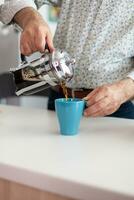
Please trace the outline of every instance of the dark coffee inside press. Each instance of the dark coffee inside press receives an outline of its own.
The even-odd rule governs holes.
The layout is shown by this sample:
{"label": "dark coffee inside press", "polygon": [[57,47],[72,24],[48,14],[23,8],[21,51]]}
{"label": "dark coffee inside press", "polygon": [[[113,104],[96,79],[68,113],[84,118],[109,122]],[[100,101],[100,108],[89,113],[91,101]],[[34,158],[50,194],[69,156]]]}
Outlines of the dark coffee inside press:
{"label": "dark coffee inside press", "polygon": [[65,83],[69,81],[73,76],[73,75],[75,60],[71,58],[71,56],[66,52],[62,50],[56,49],[55,51],[51,53],[48,51],[44,53],[41,57],[31,62],[24,61],[20,66],[14,69],[11,69],[12,74],[13,74],[16,87],[16,93],[18,96],[21,95],[29,95],[40,91],[52,86],[61,85],[66,98],[67,98],[67,92],[65,88]]}

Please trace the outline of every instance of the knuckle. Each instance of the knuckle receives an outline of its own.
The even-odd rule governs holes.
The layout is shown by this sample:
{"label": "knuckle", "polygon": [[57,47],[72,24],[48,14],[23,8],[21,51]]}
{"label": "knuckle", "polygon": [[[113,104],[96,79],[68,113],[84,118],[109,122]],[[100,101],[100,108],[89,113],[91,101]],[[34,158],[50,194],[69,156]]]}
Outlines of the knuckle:
{"label": "knuckle", "polygon": [[115,108],[119,106],[118,103],[119,102],[114,101],[113,105],[114,107]]}
{"label": "knuckle", "polygon": [[110,89],[107,85],[103,87],[103,89],[105,93],[109,93],[110,91]]}
{"label": "knuckle", "polygon": [[95,110],[102,110],[103,109],[103,105],[99,103],[98,103],[95,108],[97,109]]}
{"label": "knuckle", "polygon": [[47,28],[41,25],[35,27],[35,31],[38,35],[42,34],[42,33],[46,35],[48,31]]}
{"label": "knuckle", "polygon": [[40,32],[42,32],[42,27],[41,26],[37,26],[35,28],[34,26],[35,33],[36,31],[39,35]]}
{"label": "knuckle", "polygon": [[39,43],[37,44],[36,45],[35,49],[41,51],[41,52],[44,51],[44,47],[45,49],[44,45],[43,45]]}
{"label": "knuckle", "polygon": [[110,107],[113,108],[117,106],[117,102],[113,99],[111,99]]}
{"label": "knuckle", "polygon": [[31,36],[32,33],[30,29],[27,29],[23,31],[22,36],[24,39],[28,37],[32,37]]}
{"label": "knuckle", "polygon": [[99,115],[103,116],[106,116],[108,113],[108,107],[107,109],[103,108],[103,110],[102,108],[100,113],[102,113]]}
{"label": "knuckle", "polygon": [[102,116],[105,116],[109,114],[105,111],[102,111]]}
{"label": "knuckle", "polygon": [[100,118],[101,117],[105,116],[105,112],[101,111],[99,114]]}
{"label": "knuckle", "polygon": [[32,47],[32,52],[36,52],[38,50],[34,47]]}
{"label": "knuckle", "polygon": [[30,55],[32,52],[30,49],[24,46],[23,49],[23,53],[26,55]]}
{"label": "knuckle", "polygon": [[115,112],[117,110],[115,109],[111,109],[113,108],[109,109],[108,115],[109,113],[109,115]]}

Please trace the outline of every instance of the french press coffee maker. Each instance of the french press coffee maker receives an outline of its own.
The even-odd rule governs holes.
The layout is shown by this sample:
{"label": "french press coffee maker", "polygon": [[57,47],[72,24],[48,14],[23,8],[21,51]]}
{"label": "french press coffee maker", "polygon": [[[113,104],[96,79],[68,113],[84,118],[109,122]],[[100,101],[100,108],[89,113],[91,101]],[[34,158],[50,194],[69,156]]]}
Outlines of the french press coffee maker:
{"label": "french press coffee maker", "polygon": [[22,64],[18,67],[10,70],[12,72],[14,79],[16,87],[16,94],[17,96],[22,95],[30,95],[45,89],[49,87],[58,85],[61,83],[69,81],[73,76],[73,72],[75,61],[75,60],[71,58],[69,54],[65,51],[63,50],[57,49],[51,53],[50,52],[48,48],[47,47],[48,50],[37,59],[30,62],[26,61],[25,56],[21,55],[22,60],[23,60]]}

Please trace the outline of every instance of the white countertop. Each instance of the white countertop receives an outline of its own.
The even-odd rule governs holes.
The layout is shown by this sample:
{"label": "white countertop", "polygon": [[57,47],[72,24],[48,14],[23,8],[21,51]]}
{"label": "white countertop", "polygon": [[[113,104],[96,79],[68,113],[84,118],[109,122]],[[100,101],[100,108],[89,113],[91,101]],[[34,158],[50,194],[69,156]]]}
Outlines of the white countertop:
{"label": "white countertop", "polygon": [[47,110],[31,109],[9,106],[2,106],[1,104],[0,109],[0,177],[13,181],[41,189],[82,200],[123,200],[134,199],[134,121],[130,120],[113,118],[98,118],[94,119],[90,118],[83,118],[81,122],[80,134],[76,136],[61,136],[58,132],[58,124],[55,113]]}

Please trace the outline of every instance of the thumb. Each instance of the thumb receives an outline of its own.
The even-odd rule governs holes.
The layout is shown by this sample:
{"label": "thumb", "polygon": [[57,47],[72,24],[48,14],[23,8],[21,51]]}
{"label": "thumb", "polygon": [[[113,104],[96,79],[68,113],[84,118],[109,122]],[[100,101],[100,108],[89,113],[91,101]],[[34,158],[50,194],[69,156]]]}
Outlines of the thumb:
{"label": "thumb", "polygon": [[53,43],[52,37],[51,34],[48,34],[46,38],[46,42],[49,48],[50,52],[53,52],[55,49]]}

